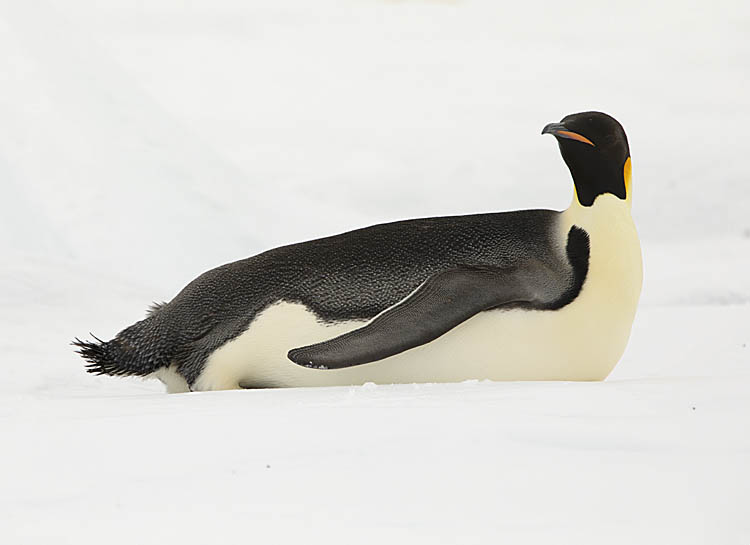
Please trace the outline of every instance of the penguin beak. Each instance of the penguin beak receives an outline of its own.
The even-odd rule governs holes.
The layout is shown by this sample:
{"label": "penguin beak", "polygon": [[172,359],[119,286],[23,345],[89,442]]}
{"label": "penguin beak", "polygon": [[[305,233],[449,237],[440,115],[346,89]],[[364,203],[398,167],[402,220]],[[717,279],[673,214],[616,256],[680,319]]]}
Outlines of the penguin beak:
{"label": "penguin beak", "polygon": [[544,127],[541,134],[551,134],[557,137],[574,140],[588,144],[595,147],[594,143],[584,136],[568,130],[562,123],[550,123]]}

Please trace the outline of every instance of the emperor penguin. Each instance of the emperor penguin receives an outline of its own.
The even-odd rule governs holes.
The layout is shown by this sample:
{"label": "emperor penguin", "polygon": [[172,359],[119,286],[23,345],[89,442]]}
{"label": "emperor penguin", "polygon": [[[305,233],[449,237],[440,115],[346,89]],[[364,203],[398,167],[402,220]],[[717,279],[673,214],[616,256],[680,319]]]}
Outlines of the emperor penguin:
{"label": "emperor penguin", "polygon": [[591,111],[569,115],[545,126],[541,133],[554,135],[574,183],[574,199],[565,211],[539,209],[407,220],[380,224],[324,238],[280,247],[210,270],[192,281],[171,301],[153,309],[146,318],[121,331],[111,341],[74,341],[91,374],[155,377],[164,382],[169,392],[254,388],[351,385],[367,383],[455,382],[469,379],[594,381],[604,379],[619,361],[629,338],[642,286],[642,261],[639,240],[631,215],[631,161],[627,137],[621,125],[608,114]]}

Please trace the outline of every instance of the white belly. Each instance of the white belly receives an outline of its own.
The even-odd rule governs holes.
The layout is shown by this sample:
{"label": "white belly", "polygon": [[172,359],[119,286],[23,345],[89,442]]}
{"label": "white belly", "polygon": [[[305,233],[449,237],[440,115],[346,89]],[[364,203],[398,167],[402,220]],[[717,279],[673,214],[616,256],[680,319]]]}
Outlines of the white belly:
{"label": "white belly", "polygon": [[193,388],[197,390],[233,389],[241,386],[267,387],[353,385],[366,383],[452,382],[470,379],[510,380],[602,380],[611,372],[621,356],[628,340],[641,288],[642,273],[640,248],[628,207],[614,196],[604,194],[589,208],[574,205],[562,215],[559,238],[563,247],[570,226],[575,224],[589,231],[591,245],[588,275],[580,294],[572,303],[556,311],[499,310],[482,312],[430,343],[373,363],[337,370],[308,369],[294,364],[285,356],[290,349],[326,340],[361,326],[366,322],[356,321],[333,324],[322,324],[304,305],[288,303],[275,304],[258,315],[244,333],[212,354]]}

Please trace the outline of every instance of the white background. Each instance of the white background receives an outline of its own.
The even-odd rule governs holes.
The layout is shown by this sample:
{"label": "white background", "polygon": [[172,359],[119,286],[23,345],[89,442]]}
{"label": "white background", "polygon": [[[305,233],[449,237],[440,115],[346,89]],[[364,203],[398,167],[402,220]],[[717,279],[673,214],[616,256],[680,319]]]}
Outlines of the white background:
{"label": "white background", "polygon": [[[750,179],[748,171],[750,112],[750,5],[745,2],[589,2],[227,1],[5,1],[0,2],[0,326],[0,438],[0,530],[6,543],[304,542],[339,543],[750,543]],[[68,343],[90,331],[105,339],[141,317],[151,300],[168,300],[201,271],[275,246],[401,218],[524,208],[566,208],[573,188],[553,138],[538,135],[544,124],[588,108],[605,111],[620,119],[629,136],[634,168],[634,215],[644,247],[645,288],[629,348],[613,375],[603,383],[475,383],[164,395],[158,383],[88,376]]]}

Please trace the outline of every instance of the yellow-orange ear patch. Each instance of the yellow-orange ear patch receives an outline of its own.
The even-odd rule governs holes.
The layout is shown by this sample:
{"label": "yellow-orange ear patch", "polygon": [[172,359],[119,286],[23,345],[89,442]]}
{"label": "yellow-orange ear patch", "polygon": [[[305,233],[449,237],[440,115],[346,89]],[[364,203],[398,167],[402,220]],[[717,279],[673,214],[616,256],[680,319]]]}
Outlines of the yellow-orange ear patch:
{"label": "yellow-orange ear patch", "polygon": [[595,147],[594,143],[585,137],[579,134],[570,131],[566,131],[557,131],[556,133],[566,138],[586,143],[590,145]]}
{"label": "yellow-orange ear patch", "polygon": [[630,198],[631,194],[631,186],[632,172],[631,159],[632,158],[628,157],[624,165],[623,170],[623,175],[626,192],[626,198]]}

